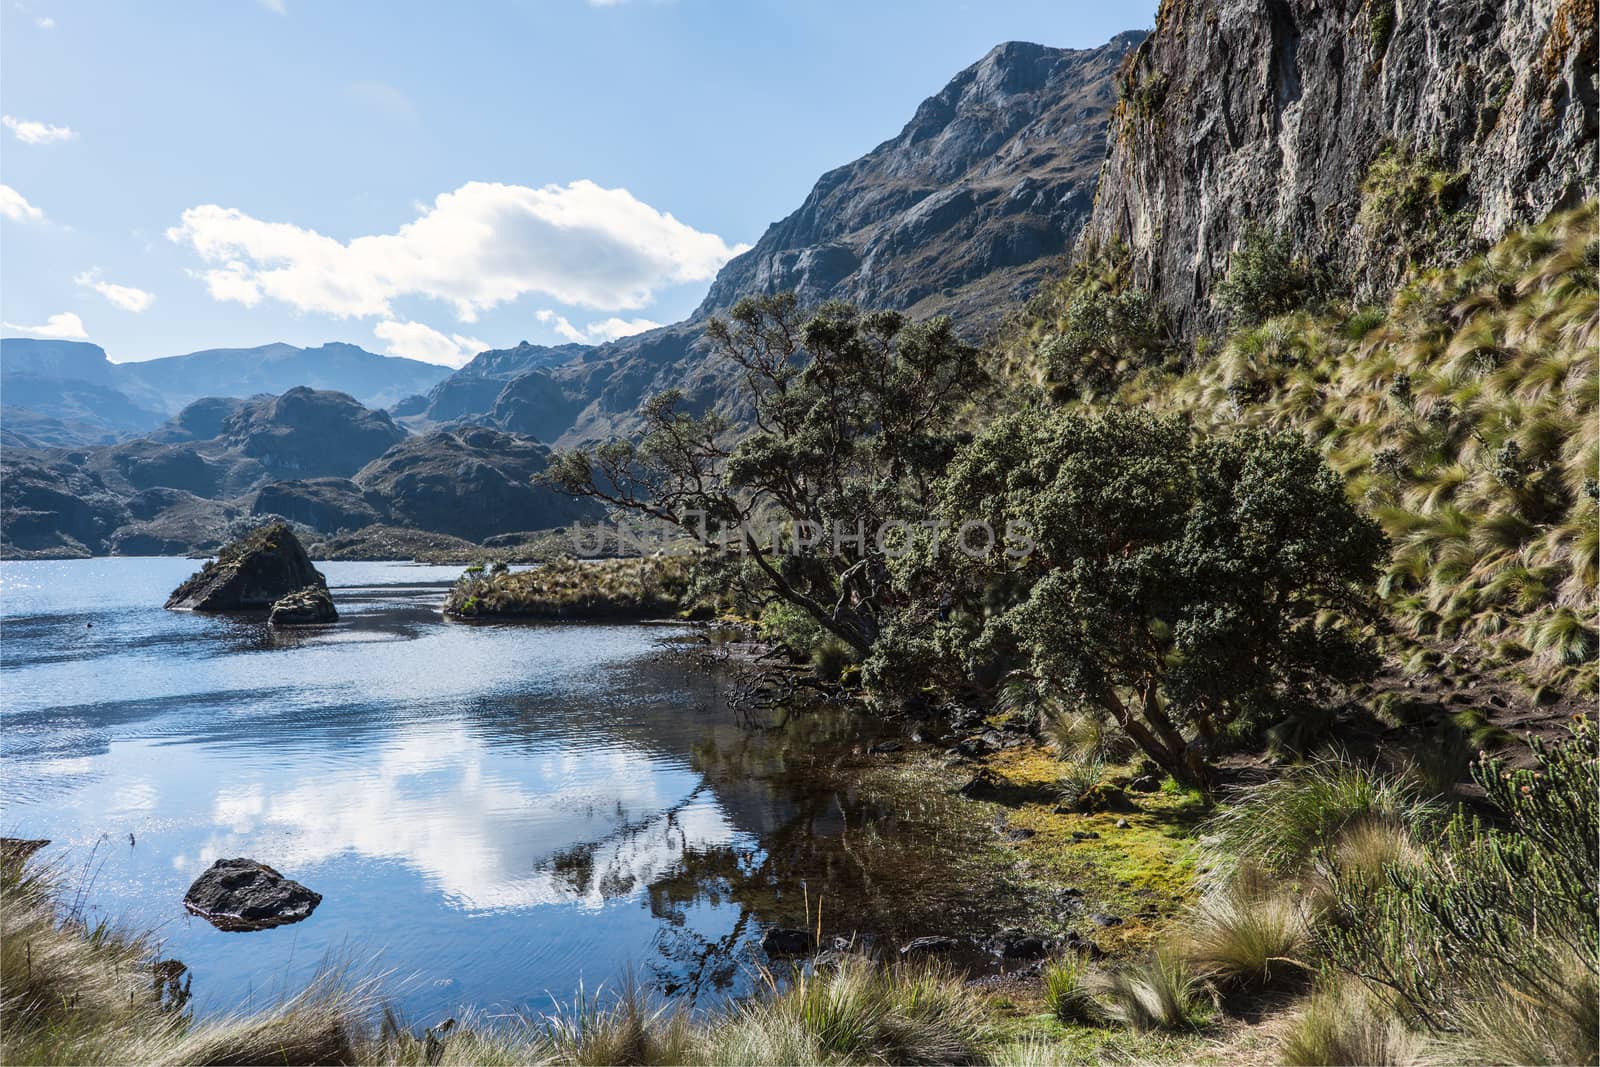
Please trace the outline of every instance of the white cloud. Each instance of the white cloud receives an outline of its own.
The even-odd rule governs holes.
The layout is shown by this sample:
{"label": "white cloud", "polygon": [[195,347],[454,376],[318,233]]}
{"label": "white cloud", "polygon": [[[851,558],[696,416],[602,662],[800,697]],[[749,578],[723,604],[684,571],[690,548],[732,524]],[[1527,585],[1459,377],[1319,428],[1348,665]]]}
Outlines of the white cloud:
{"label": "white cloud", "polygon": [[0,324],[9,329],[43,338],[83,340],[89,337],[79,316],[68,311],[50,316],[45,324],[33,326],[23,325],[6,322]]}
{"label": "white cloud", "polygon": [[461,367],[478,353],[491,347],[483,341],[459,334],[447,335],[422,323],[412,321],[404,322],[390,320],[378,324],[374,330],[375,335],[388,343],[385,352],[390,355],[400,356],[453,367]]}
{"label": "white cloud", "polygon": [[287,9],[284,0],[258,0],[261,6],[274,14],[283,15],[287,15]]}
{"label": "white cloud", "polygon": [[732,247],[715,234],[700,232],[627,193],[582,180],[537,188],[474,181],[443,195],[395,233],[357,237],[347,243],[292,224],[259,220],[237,210],[206,204],[188,209],[166,235],[218,266],[200,273],[214,298],[252,305],[267,296],[298,309],[343,317],[392,316],[390,301],[406,295],[428,296],[452,304],[460,321],[473,322],[481,312],[531,293],[541,293],[566,304],[612,311],[643,308],[662,287],[710,279],[721,265],[747,246]]}
{"label": "white cloud", "polygon": [[16,190],[8,185],[0,184],[0,214],[9,219],[20,222],[43,221],[44,212],[30,203]]}
{"label": "white cloud", "polygon": [[10,115],[2,115],[0,119],[0,124],[12,131],[17,140],[27,144],[39,145],[63,142],[75,139],[78,135],[69,127],[49,125],[38,121],[20,119]]}
{"label": "white cloud", "polygon": [[549,325],[563,338],[573,343],[596,344],[658,328],[663,324],[648,319],[640,318],[629,320],[613,317],[588,324],[581,330],[573,325],[566,317],[547,309],[534,313],[539,322]]}
{"label": "white cloud", "polygon": [[97,292],[118,308],[135,313],[140,313],[148,309],[155,300],[154,294],[134,287],[102,281],[100,269],[96,269],[78,274],[74,280],[77,285],[91,289]]}
{"label": "white cloud", "polygon": [[53,18],[46,16],[42,16],[35,19],[35,23],[38,28],[42,30],[49,30],[55,28],[56,22]]}

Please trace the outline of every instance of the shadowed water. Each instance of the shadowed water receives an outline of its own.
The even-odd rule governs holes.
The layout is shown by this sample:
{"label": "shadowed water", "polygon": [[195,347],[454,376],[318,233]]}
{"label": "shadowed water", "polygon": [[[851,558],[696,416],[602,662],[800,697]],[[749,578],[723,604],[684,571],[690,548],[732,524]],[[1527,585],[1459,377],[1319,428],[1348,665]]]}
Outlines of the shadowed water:
{"label": "shadowed water", "polygon": [[[462,625],[443,621],[437,608],[459,569],[376,563],[323,563],[342,618],[337,625],[278,637],[259,620],[166,612],[159,605],[196,564],[182,559],[101,559],[2,564],[0,831],[55,841],[44,855],[66,866],[91,913],[158,930],[168,953],[191,966],[200,1011],[263,1003],[301,983],[330,956],[391,973],[385,987],[405,1012],[422,1017],[466,1005],[540,1009],[636,971],[665,991],[704,999],[748,989],[765,925],[803,922],[807,904],[833,899],[839,924],[899,937],[928,931],[931,916],[951,915],[944,859],[971,848],[925,813],[857,794],[835,772],[881,729],[845,712],[798,717],[781,729],[750,729],[726,706],[727,678],[670,648],[696,635],[678,625]],[[187,884],[217,857],[255,857],[323,894],[323,903],[305,923],[255,933],[222,933],[181,910]],[[893,857],[886,870],[867,870],[863,855]]]}

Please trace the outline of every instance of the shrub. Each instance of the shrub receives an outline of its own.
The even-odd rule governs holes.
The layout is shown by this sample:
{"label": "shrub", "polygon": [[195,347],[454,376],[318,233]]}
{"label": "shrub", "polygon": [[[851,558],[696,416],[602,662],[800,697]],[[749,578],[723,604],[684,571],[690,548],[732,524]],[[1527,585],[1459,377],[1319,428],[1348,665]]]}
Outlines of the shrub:
{"label": "shrub", "polygon": [[1499,816],[1495,825],[1458,811],[1428,857],[1418,865],[1386,865],[1382,881],[1354,870],[1329,870],[1329,918],[1317,929],[1321,950],[1336,969],[1388,988],[1409,1014],[1441,1033],[1481,1027],[1486,1001],[1515,999],[1530,1006],[1530,1019],[1565,1020],[1558,1028],[1577,1033],[1591,1017],[1592,1005],[1573,1005],[1573,989],[1593,982],[1600,965],[1600,923],[1596,917],[1596,881],[1600,866],[1594,833],[1600,822],[1600,791],[1593,722],[1586,719],[1574,725],[1572,737],[1557,746],[1533,740],[1534,767],[1519,770],[1487,759],[1474,768],[1474,778]]}
{"label": "shrub", "polygon": [[1166,350],[1166,335],[1158,312],[1147,294],[1138,289],[1111,290],[1085,286],[1068,300],[1056,335],[1042,345],[1040,353],[1052,379],[1080,392],[1094,394],[1112,391],[1140,369],[1160,363]]}
{"label": "shrub", "polygon": [[1230,260],[1227,276],[1214,289],[1213,302],[1235,326],[1250,325],[1297,308],[1307,301],[1312,292],[1312,278],[1302,262],[1294,256],[1292,242],[1288,235],[1259,226],[1251,226],[1244,231]]}

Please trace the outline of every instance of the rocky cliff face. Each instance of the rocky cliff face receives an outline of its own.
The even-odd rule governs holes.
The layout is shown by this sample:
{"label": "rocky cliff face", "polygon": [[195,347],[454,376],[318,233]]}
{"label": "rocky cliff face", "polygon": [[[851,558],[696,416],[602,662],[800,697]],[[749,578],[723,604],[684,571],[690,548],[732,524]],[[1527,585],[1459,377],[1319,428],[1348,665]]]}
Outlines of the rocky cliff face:
{"label": "rocky cliff face", "polygon": [[1387,289],[1414,255],[1457,255],[1593,193],[1596,134],[1596,20],[1594,0],[1456,0],[1447,4],[1364,0],[1164,0],[1154,32],[1127,62],[1092,217],[1083,233],[1084,247],[1124,242],[1132,252],[1137,282],[1154,291],[1179,331],[1191,333],[1216,324],[1209,299],[1244,228],[1256,224],[1289,235],[1300,254],[1361,297]]}
{"label": "rocky cliff face", "polygon": [[[477,420],[565,444],[630,432],[639,403],[662,388],[683,388],[701,408],[726,402],[729,376],[697,347],[706,318],[745,297],[794,288],[808,304],[838,297],[871,307],[907,310],[918,317],[950,312],[969,334],[981,334],[1053,271],[1088,216],[1115,91],[1115,71],[1144,35],[1129,31],[1096,49],[1070,50],[1023,43],[1001,44],[923,103],[899,135],[820,179],[799,209],[770,227],[753,248],[724,266],[695,315],[683,322],[600,346],[486,354],[435,388],[424,411],[428,421]],[[517,367],[529,357],[544,362]]]}
{"label": "rocky cliff face", "polygon": [[797,211],[771,227],[754,247],[729,263],[715,280],[697,315],[726,308],[743,296],[794,289],[807,304],[838,297],[865,306],[907,309],[919,314],[948,311],[967,323],[991,322],[1009,301],[1025,295],[1049,267],[1050,259],[1066,250],[1087,216],[1103,148],[1117,67],[1144,35],[1128,31],[1096,50],[1069,50],[1018,42],[1001,44],[923,103],[901,133],[864,157],[824,175]]}

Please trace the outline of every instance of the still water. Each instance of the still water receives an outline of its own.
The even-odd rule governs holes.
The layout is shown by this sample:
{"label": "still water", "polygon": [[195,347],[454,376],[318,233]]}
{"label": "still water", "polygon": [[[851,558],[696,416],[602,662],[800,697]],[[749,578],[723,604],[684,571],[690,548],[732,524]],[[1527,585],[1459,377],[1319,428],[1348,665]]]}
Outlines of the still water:
{"label": "still water", "polygon": [[[391,1002],[420,1020],[464,1006],[540,1010],[631,974],[668,993],[706,1001],[748,989],[766,926],[800,924],[818,899],[839,901],[827,919],[888,936],[914,936],[950,914],[945,862],[972,849],[923,806],[861,795],[836,773],[885,729],[843,712],[753,726],[727,706],[728,677],[674,648],[698,636],[678,625],[462,625],[443,620],[438,606],[459,569],[380,563],[322,563],[341,616],[336,626],[277,637],[260,620],[165,612],[165,595],[197,567],[190,559],[119,559],[0,563],[0,834],[53,840],[41,857],[59,863],[90,914],[157,931],[166,954],[190,965],[199,1012],[262,1004],[301,985],[329,959],[380,974]],[[259,859],[324,895],[310,920],[268,931],[224,933],[182,911],[184,890],[217,857]]]}

